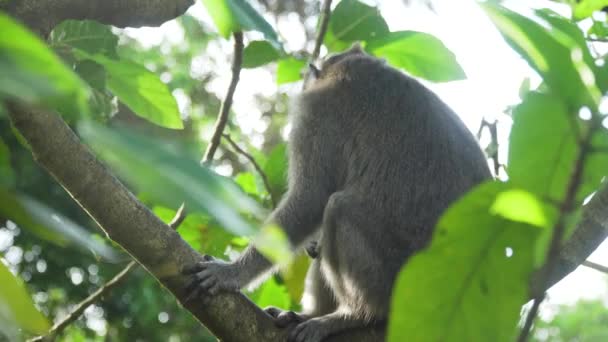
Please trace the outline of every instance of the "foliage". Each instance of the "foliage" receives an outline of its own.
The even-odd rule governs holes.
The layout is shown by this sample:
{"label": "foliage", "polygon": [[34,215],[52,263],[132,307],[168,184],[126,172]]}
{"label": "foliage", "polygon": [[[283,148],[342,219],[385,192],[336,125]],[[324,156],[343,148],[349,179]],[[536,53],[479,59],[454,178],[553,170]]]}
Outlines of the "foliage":
{"label": "foliage", "polygon": [[538,342],[545,341],[553,341],[557,342],[568,341],[575,341],[586,342],[603,341],[608,339],[608,306],[600,299],[596,300],[580,300],[573,305],[560,305],[552,318],[547,319],[537,320],[535,330],[535,338],[532,340]]}
{"label": "foliage", "polygon": [[[222,144],[215,169],[201,167],[198,162],[221,102],[212,84],[219,68],[226,65],[226,56],[214,57],[207,51],[222,50],[223,39],[240,30],[249,34],[242,67],[273,70],[278,85],[299,81],[307,59],[299,52],[288,50],[266,18],[279,16],[284,9],[263,13],[246,1],[203,0],[215,28],[188,14],[174,22],[185,35],[178,44],[164,39],[160,45],[145,48],[125,32],[91,21],[66,21],[54,28],[46,43],[0,12],[0,44],[0,103],[18,101],[50,108],[62,114],[105,163],[164,221],[169,221],[184,200],[189,211],[178,232],[198,252],[231,257],[253,239],[275,260],[291,260],[291,264],[248,295],[259,305],[298,309],[309,259],[303,256],[289,257],[284,236],[275,226],[257,230],[271,206],[270,196],[278,199],[286,190],[286,145],[281,136],[289,87],[280,87],[278,97],[259,96],[255,100],[265,120],[272,114],[272,121],[261,132],[247,133],[236,115],[231,115],[228,130],[260,166],[269,187],[247,160]],[[528,299],[531,275],[546,262],[547,248],[557,222],[566,221],[568,228],[575,227],[583,199],[599,188],[608,168],[608,155],[594,150],[580,162],[582,148],[608,149],[608,131],[597,123],[606,118],[600,107],[608,82],[604,60],[588,48],[588,38],[607,39],[607,23],[593,18],[589,32],[582,32],[575,20],[586,18],[605,5],[601,0],[572,3],[575,21],[546,10],[537,10],[531,18],[489,2],[481,5],[505,39],[542,78],[543,84],[535,90],[522,86],[522,102],[513,108],[513,125],[509,139],[508,182],[492,181],[478,187],[452,205],[440,219],[431,245],[407,261],[395,284],[389,322],[389,340],[510,341],[516,336],[521,305]],[[23,334],[5,336],[15,339],[45,332],[51,319],[58,316],[117,273],[124,263],[123,256],[93,230],[95,224],[32,159],[27,147],[0,110],[0,249],[13,274],[0,263],[0,283],[12,285],[0,287],[0,326],[7,326],[7,311]],[[119,291],[110,294],[65,331],[59,340],[212,340],[144,270],[136,270]],[[340,0],[333,10],[324,43],[329,52],[338,52],[360,41],[366,51],[415,76],[439,83],[466,77],[455,56],[439,39],[425,32],[391,31],[378,9],[358,0]],[[580,304],[581,308],[551,322],[563,326],[559,338],[570,339],[570,326],[581,325],[581,310],[599,312],[597,304]],[[573,208],[564,208],[575,171],[580,168],[582,177],[576,188]],[[312,8],[303,8],[297,15],[304,20]],[[598,328],[590,338],[606,333]]]}

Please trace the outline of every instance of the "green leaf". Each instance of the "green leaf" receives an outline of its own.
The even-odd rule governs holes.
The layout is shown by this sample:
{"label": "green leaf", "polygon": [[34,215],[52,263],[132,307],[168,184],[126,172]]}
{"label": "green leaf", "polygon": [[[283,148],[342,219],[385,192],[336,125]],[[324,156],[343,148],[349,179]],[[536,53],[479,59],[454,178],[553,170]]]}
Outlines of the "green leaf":
{"label": "green leaf", "polygon": [[263,172],[266,174],[271,191],[274,198],[280,198],[283,193],[287,190],[287,166],[288,162],[287,157],[287,148],[286,144],[282,143],[274,147],[270,153],[266,162],[262,167]]}
{"label": "green leaf", "polygon": [[378,8],[370,6],[356,0],[342,0],[335,8],[331,15],[328,30],[331,33],[330,44],[332,39],[349,42],[358,41],[366,41],[382,37],[389,33],[388,26],[384,19],[379,12]]}
{"label": "green leaf", "polygon": [[133,111],[137,115],[151,122],[164,127],[175,129],[182,129],[183,125],[175,99],[170,92],[168,88],[155,73],[151,72],[141,65],[125,60],[114,60],[101,55],[91,55],[87,54],[83,51],[77,50],[77,54],[83,59],[89,59],[101,65],[105,68],[107,76],[106,80],[108,89]]}
{"label": "green leaf", "polygon": [[7,146],[0,137],[0,188],[10,188],[14,187],[15,183],[15,176],[10,160],[10,152]]}
{"label": "green leaf", "polygon": [[102,65],[90,60],[84,60],[76,63],[75,70],[83,80],[87,82],[94,90],[102,91],[106,89],[106,77],[107,77],[105,69]]}
{"label": "green leaf", "polygon": [[608,37],[608,23],[607,23],[603,21],[595,21],[594,19],[592,26],[588,29],[587,33],[588,35],[592,35],[596,38],[601,39]]}
{"label": "green leaf", "polygon": [[182,150],[168,142],[161,142],[123,130],[111,130],[89,122],[79,125],[79,132],[82,136],[121,177],[141,191],[145,191],[153,201],[167,207],[176,208],[183,202],[188,206],[188,210],[194,212],[201,211],[213,216],[223,227],[237,235],[253,236],[254,228],[238,214],[243,211],[261,218],[264,213],[255,202],[242,192],[230,179],[220,176],[186,156]]}
{"label": "green leaf", "polygon": [[46,333],[50,327],[49,322],[36,308],[22,281],[13,275],[0,259],[0,289],[0,330],[5,331],[9,331],[15,328],[21,329],[27,333],[39,335]]}
{"label": "green leaf", "polygon": [[534,21],[498,5],[486,2],[480,5],[490,17],[508,43],[541,75],[543,79],[553,92],[565,100],[568,105],[576,108],[586,105],[595,108],[601,95],[595,86],[593,74],[594,66],[585,61],[586,46],[582,47],[571,35],[571,28],[566,29],[566,25],[556,25],[552,21],[551,31]]}
{"label": "green leaf", "polygon": [[280,54],[271,44],[266,41],[251,41],[248,45],[243,52],[243,62],[242,64],[243,68],[254,68],[268,63],[274,61],[279,58]]}
{"label": "green leaf", "polygon": [[220,34],[225,38],[234,32],[252,30],[258,31],[264,34],[264,37],[277,48],[281,47],[277,34],[269,23],[245,0],[203,0],[203,3],[210,14]]}
{"label": "green leaf", "polygon": [[86,252],[90,252],[106,261],[115,262],[119,261],[120,255],[117,251],[103,242],[91,238],[91,232],[45,204],[27,195],[16,193],[0,188],[0,217],[5,217],[15,222],[16,224],[34,234],[39,238],[46,240],[59,246],[64,247],[71,243],[71,245]]}
{"label": "green leaf", "polygon": [[584,0],[580,1],[577,1],[577,3],[573,4],[574,8],[574,19],[580,20],[591,16],[594,12],[602,9],[608,5],[608,0]]}
{"label": "green leaf", "polygon": [[480,185],[451,206],[440,219],[430,246],[412,257],[406,264],[399,275],[394,288],[388,330],[388,341],[512,341],[516,333],[520,309],[528,297],[528,281],[533,268],[533,253],[535,238],[541,230],[522,223],[510,221],[490,212],[497,196],[503,192],[511,189],[509,185],[495,181]]}
{"label": "green leaf", "polygon": [[276,277],[272,277],[266,281],[257,289],[253,292],[248,295],[258,306],[263,308],[265,307],[272,306],[282,308],[290,308],[291,303],[290,297],[284,285],[278,284],[275,278]]}
{"label": "green leaf", "polygon": [[302,70],[306,65],[306,61],[298,59],[291,57],[287,57],[289,58],[280,59],[278,63],[277,70],[277,84],[281,85],[287,83],[294,82],[302,79]]}
{"label": "green leaf", "polygon": [[370,41],[366,44],[366,49],[376,56],[385,58],[394,66],[403,69],[416,76],[424,78],[433,81],[440,82],[456,80],[461,80],[466,78],[464,71],[457,62],[455,56],[450,50],[446,48],[440,40],[430,34],[412,31],[400,31],[391,33],[382,38]]}
{"label": "green leaf", "polygon": [[101,54],[113,58],[118,58],[116,49],[118,42],[118,37],[113,34],[110,27],[91,20],[65,20],[54,28],[49,37],[49,46],[56,48],[63,48],[67,47],[76,48],[92,55]]}
{"label": "green leaf", "polygon": [[311,260],[304,252],[294,258],[292,263],[287,267],[280,270],[283,279],[288,292],[293,302],[299,303],[301,300],[305,289],[306,277]]}
{"label": "green leaf", "polygon": [[[187,215],[177,230],[181,237],[194,249],[201,253],[219,256],[223,255],[231,241],[235,236],[229,233],[214,223],[211,217],[205,214],[199,212],[195,212]],[[154,207],[154,213],[164,221],[169,223],[177,211],[162,207]]]}
{"label": "green leaf", "polygon": [[69,117],[74,117],[88,111],[87,104],[88,90],[85,84],[38,38],[5,14],[0,13],[0,74],[0,99],[16,99],[36,105],[48,106]]}
{"label": "green leaf", "polygon": [[[508,171],[510,179],[515,185],[520,186],[544,198],[559,201],[563,200],[575,165],[579,147],[577,143],[576,133],[583,124],[576,116],[568,111],[564,103],[554,96],[530,91],[523,102],[514,109],[513,116],[513,124],[510,137]],[[608,162],[605,154],[598,153],[590,156],[584,167],[583,180],[576,199],[581,200],[592,192],[596,190],[608,167]],[[608,146],[605,130],[601,129],[593,140],[597,146]]]}

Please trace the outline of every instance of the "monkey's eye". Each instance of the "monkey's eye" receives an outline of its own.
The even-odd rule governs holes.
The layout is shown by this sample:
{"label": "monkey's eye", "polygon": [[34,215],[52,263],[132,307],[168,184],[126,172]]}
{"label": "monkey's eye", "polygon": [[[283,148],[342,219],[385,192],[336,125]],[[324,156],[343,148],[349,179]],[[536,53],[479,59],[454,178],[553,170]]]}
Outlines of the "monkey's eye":
{"label": "monkey's eye", "polygon": [[313,79],[317,79],[319,77],[320,71],[314,64],[310,63],[309,64],[309,72],[311,76]]}

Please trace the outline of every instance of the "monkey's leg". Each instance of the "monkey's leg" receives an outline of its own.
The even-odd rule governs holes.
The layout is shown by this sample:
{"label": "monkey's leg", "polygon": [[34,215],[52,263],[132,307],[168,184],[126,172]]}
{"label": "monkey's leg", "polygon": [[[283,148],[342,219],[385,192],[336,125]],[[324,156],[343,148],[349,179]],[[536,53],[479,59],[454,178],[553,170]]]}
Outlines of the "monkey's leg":
{"label": "monkey's leg", "polygon": [[296,313],[292,311],[284,311],[274,307],[267,308],[264,310],[275,319],[275,324],[280,327],[284,327],[296,323],[300,323],[311,318],[328,314],[334,312],[337,307],[334,295],[329,287],[320,270],[320,259],[315,259],[311,264],[307,273],[305,284],[305,291],[302,299],[303,313]]}

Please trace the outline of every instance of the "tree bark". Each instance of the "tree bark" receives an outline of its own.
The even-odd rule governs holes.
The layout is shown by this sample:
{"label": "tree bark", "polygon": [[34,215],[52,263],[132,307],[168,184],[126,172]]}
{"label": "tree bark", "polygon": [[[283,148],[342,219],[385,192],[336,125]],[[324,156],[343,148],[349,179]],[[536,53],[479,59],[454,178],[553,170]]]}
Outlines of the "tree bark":
{"label": "tree bark", "polygon": [[0,10],[4,10],[15,17],[21,19],[29,28],[46,38],[52,29],[63,20],[70,19],[82,20],[87,19],[95,20],[105,24],[122,27],[160,26],[164,22],[175,18],[181,15],[193,4],[195,0],[10,0],[0,2]]}

